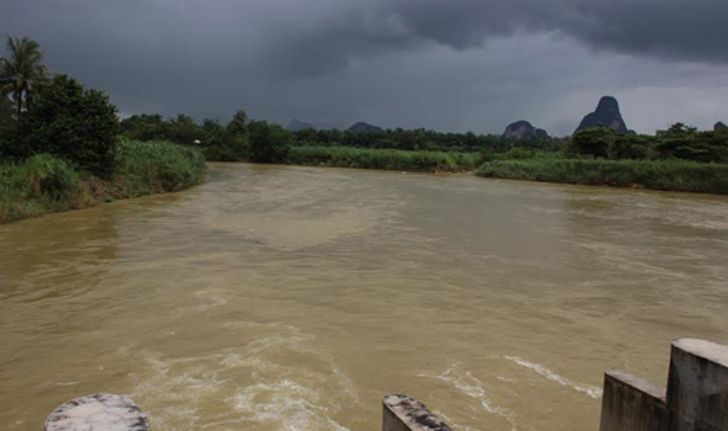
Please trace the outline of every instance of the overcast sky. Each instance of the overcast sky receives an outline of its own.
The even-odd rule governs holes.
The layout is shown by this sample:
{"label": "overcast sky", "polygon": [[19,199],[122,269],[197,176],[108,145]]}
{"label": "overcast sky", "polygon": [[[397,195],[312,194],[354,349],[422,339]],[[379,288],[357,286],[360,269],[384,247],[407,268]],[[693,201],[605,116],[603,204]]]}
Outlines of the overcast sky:
{"label": "overcast sky", "polygon": [[183,113],[226,120],[241,107],[252,117],[286,124],[293,118],[329,126],[346,126],[361,119],[384,127],[424,127],[447,131],[502,132],[508,123],[522,118],[557,135],[569,134],[605,93],[617,97],[629,128],[649,133],[679,120],[705,129],[728,116],[728,0],[0,0],[0,34],[34,37],[44,48],[49,68],[79,78],[85,85],[106,90],[123,114],[153,112],[168,115]]}

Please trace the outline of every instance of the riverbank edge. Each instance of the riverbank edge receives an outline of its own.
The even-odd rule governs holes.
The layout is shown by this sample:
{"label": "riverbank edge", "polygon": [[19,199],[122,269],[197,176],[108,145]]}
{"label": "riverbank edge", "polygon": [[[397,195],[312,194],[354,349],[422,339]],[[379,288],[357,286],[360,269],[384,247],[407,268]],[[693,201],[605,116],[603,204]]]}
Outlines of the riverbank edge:
{"label": "riverbank edge", "polygon": [[113,201],[151,195],[181,191],[202,183],[205,176],[206,164],[200,152],[166,142],[145,142],[127,141],[119,144],[116,154],[115,173],[109,178],[102,178],[75,170],[67,162],[47,154],[36,155],[22,162],[0,164],[0,225],[53,213],[89,208]]}
{"label": "riverbank edge", "polygon": [[656,161],[636,160],[610,160],[570,159],[555,157],[495,160],[482,163],[480,153],[458,153],[341,147],[299,146],[291,148],[283,164],[292,165],[439,173],[457,173],[470,172],[481,177],[540,182],[623,188],[647,189],[661,191],[719,194],[728,195],[728,165],[677,160]]}
{"label": "riverbank edge", "polygon": [[728,195],[728,164],[714,164],[675,160],[665,161],[607,160],[594,160],[546,158],[542,159],[512,160],[502,160],[483,163],[474,174],[481,177],[542,182],[623,188],[635,188],[677,192],[704,193]]}

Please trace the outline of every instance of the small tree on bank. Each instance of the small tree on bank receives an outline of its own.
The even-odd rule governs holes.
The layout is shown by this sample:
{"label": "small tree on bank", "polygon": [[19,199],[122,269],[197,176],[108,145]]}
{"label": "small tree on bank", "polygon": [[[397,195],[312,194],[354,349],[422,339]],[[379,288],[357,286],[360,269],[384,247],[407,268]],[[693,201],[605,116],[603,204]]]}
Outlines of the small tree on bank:
{"label": "small tree on bank", "polygon": [[285,161],[292,140],[292,136],[289,132],[278,125],[268,123],[264,121],[253,121],[248,124],[250,147],[250,161],[258,163],[273,163]]}

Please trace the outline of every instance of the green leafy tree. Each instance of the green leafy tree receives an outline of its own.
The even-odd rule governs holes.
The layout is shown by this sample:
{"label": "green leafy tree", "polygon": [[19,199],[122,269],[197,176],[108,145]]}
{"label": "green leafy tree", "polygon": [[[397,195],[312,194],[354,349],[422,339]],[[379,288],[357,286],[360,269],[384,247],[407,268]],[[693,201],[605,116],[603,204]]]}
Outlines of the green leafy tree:
{"label": "green leafy tree", "polygon": [[118,129],[118,122],[115,106],[110,103],[108,97],[101,91],[84,89],[77,81],[65,75],[60,75],[38,89],[36,102],[32,109],[22,116],[19,126],[19,156],[28,156],[41,153],[49,153],[69,161],[84,169],[99,175],[109,174],[112,170],[114,146]]}
{"label": "green leafy tree", "polygon": [[205,134],[201,126],[196,123],[192,117],[182,114],[180,114],[176,117],[169,121],[168,130],[169,128],[169,139],[176,143],[191,145],[197,140],[201,141],[205,138]]}
{"label": "green leafy tree", "polygon": [[269,124],[264,121],[253,121],[248,124],[250,144],[250,160],[257,163],[273,163],[285,161],[292,139],[291,134],[280,126]]}
{"label": "green leafy tree", "polygon": [[237,161],[244,160],[250,157],[249,133],[248,124],[248,118],[246,112],[243,110],[238,110],[233,116],[231,120],[227,125],[226,129],[227,133],[225,144],[226,149],[229,153],[232,160]]}
{"label": "green leafy tree", "polygon": [[610,147],[613,147],[617,138],[617,133],[612,129],[604,127],[595,127],[577,131],[572,137],[567,148],[567,153],[585,156],[590,156],[596,158],[608,158],[610,154]]}
{"label": "green leafy tree", "polygon": [[120,124],[120,132],[127,138],[133,140],[147,141],[152,140],[164,140],[169,139],[169,124],[163,119],[161,115],[156,114],[152,115],[146,114],[136,114],[122,120]]}
{"label": "green leafy tree", "polygon": [[230,134],[238,136],[247,135],[248,131],[247,124],[248,120],[247,113],[243,110],[238,110],[233,116],[227,126],[227,130]]}
{"label": "green leafy tree", "polygon": [[24,104],[26,109],[31,109],[33,102],[33,97],[37,86],[47,80],[47,70],[42,62],[43,54],[37,42],[27,37],[17,38],[7,37],[7,48],[9,52],[9,58],[0,58],[0,83],[2,87],[2,96],[11,95],[16,105],[16,116],[20,117]]}
{"label": "green leafy tree", "polygon": [[714,132],[698,132],[696,128],[688,126],[682,123],[676,123],[666,130],[657,131],[656,138],[657,143],[655,148],[659,158],[675,158],[705,162],[722,162],[728,160],[728,148],[725,141],[720,139]]}

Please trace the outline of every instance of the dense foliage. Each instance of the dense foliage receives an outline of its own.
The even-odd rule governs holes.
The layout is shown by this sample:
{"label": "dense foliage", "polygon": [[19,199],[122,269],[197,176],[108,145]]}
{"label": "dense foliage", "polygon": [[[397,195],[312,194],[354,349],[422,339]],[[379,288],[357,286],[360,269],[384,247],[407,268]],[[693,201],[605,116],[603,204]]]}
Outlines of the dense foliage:
{"label": "dense foliage", "polygon": [[[99,202],[151,193],[178,190],[201,182],[205,169],[204,158],[198,150],[166,142],[131,142],[118,140],[119,125],[115,108],[103,92],[86,89],[75,80],[65,75],[58,75],[50,80],[41,61],[42,53],[34,40],[9,38],[9,58],[0,58],[0,223],[45,213],[83,207]],[[179,140],[197,136],[197,126],[191,118],[180,116],[172,122],[172,136]],[[135,130],[152,136],[157,133],[153,128],[156,117],[144,116],[135,123]],[[231,134],[223,128],[205,125],[226,138]],[[246,119],[243,115],[236,117],[236,126]]]}
{"label": "dense foliage", "polygon": [[728,130],[702,131],[678,123],[665,130],[657,131],[656,136],[642,135],[633,133],[625,134],[619,134],[610,129],[602,127],[582,130],[575,133],[566,149],[566,154],[614,160],[626,159],[639,160],[657,160],[678,159],[702,162],[728,163]]}
{"label": "dense foliage", "polygon": [[39,88],[34,106],[21,116],[16,139],[16,146],[8,151],[16,157],[27,157],[34,154],[49,153],[69,161],[79,167],[100,175],[110,175],[113,162],[113,153],[118,127],[115,108],[109,101],[107,96],[100,91],[84,89],[77,81],[65,75],[56,76],[50,83]]}
{"label": "dense foliage", "polygon": [[280,126],[262,121],[252,121],[248,126],[250,137],[250,160],[257,163],[273,163],[285,161],[287,155],[291,144],[291,134]]}
{"label": "dense foliage", "polygon": [[296,142],[303,145],[324,146],[345,146],[376,149],[418,150],[431,151],[442,151],[475,152],[487,147],[496,150],[505,150],[508,145],[497,136],[489,135],[477,135],[473,133],[442,133],[430,130],[420,129],[409,130],[399,129],[363,133],[339,130],[321,130],[307,129],[294,133]]}
{"label": "dense foliage", "polygon": [[246,112],[239,110],[233,117],[227,125],[223,126],[219,121],[212,119],[206,119],[200,124],[190,117],[182,114],[168,120],[159,115],[140,114],[131,116],[121,121],[120,128],[122,136],[128,139],[144,141],[155,140],[165,140],[184,145],[195,145],[203,152],[208,160],[225,161],[237,161],[248,160],[250,153],[248,134],[248,124]]}
{"label": "dense foliage", "polygon": [[423,129],[417,129],[407,130],[398,128],[367,133],[337,130],[319,130],[307,129],[294,133],[296,145],[325,146],[345,146],[362,148],[435,151],[474,152],[486,150],[492,152],[504,152],[516,147],[521,148],[555,151],[559,149],[563,143],[561,139],[546,137],[535,137],[531,139],[515,140],[507,140],[495,135],[479,135],[471,132],[463,133],[446,133]]}
{"label": "dense foliage", "polygon": [[240,109],[224,127],[218,120],[206,119],[199,125],[192,118],[181,114],[174,118],[167,120],[158,115],[134,115],[121,121],[121,133],[125,138],[141,140],[169,140],[178,144],[195,145],[201,149],[208,160],[225,161],[235,161],[248,160],[260,163],[268,163],[283,162],[293,139],[292,134],[280,126],[262,121],[249,121],[245,112]]}

